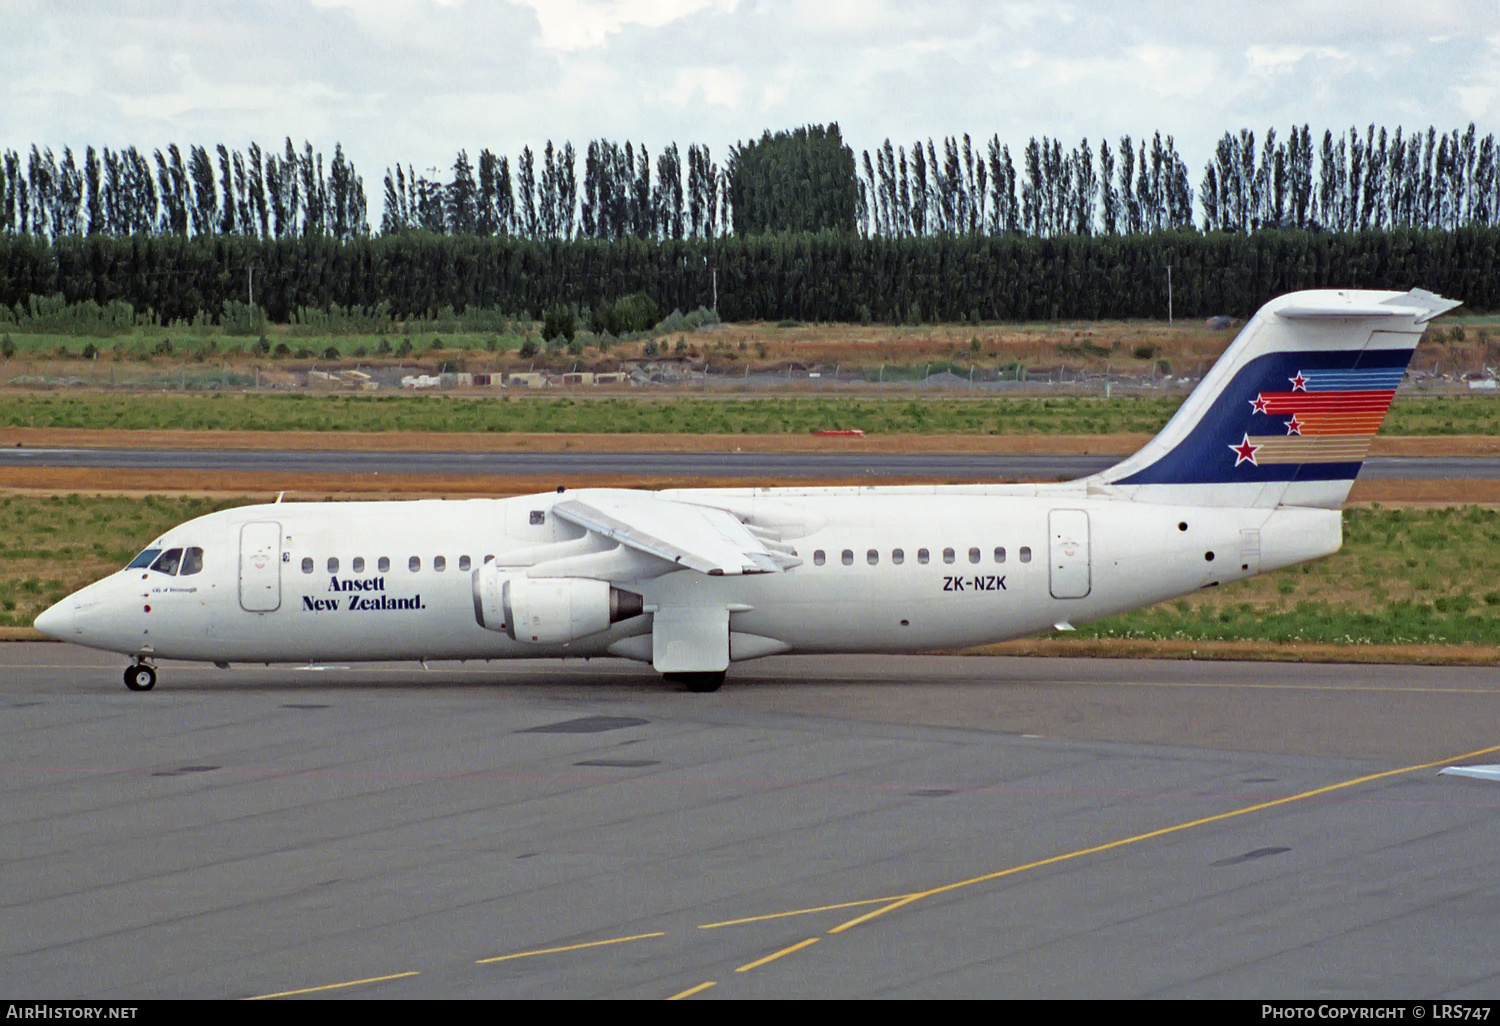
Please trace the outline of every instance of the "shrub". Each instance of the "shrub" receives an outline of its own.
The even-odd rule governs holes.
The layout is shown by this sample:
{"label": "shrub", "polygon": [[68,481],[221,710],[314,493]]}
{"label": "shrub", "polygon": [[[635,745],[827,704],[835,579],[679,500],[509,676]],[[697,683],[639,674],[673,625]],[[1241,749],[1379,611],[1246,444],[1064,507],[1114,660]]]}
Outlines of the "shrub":
{"label": "shrub", "polygon": [[523,358],[530,358],[536,356],[540,348],[535,338],[527,337],[523,341],[518,351],[519,355]]}
{"label": "shrub", "polygon": [[606,302],[600,303],[593,312],[591,327],[596,334],[608,334],[618,337],[628,332],[643,332],[651,330],[661,318],[659,307],[655,301],[641,291],[618,299],[612,303]]}
{"label": "shrub", "polygon": [[572,310],[561,304],[556,304],[544,311],[542,331],[543,338],[549,341],[563,339],[570,343],[574,340],[576,331],[576,320]]}

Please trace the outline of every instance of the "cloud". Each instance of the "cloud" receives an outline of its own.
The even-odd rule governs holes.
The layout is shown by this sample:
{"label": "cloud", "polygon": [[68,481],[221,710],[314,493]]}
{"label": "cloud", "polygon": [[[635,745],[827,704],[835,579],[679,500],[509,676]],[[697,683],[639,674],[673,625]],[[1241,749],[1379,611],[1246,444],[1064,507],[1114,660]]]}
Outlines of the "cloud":
{"label": "cloud", "polygon": [[1199,168],[1225,129],[1382,123],[1445,128],[1500,117],[1500,7],[1439,0],[1413,7],[1404,0],[1265,0],[1261,3],[1076,0],[1070,2],[838,0],[815,4],[765,0],[186,0],[152,2],[0,0],[7,31],[0,41],[0,148],[212,143],[276,145],[288,135],[328,152],[340,141],[371,183],[395,163],[446,169],[459,148],[515,154],[525,145],[606,138],[646,143],[654,154],[669,142],[709,144],[717,154],[768,129],[837,121],[854,149],[968,132],[978,141],[996,135],[1015,152],[1034,134],[1073,140],[1172,133],[1190,166]]}

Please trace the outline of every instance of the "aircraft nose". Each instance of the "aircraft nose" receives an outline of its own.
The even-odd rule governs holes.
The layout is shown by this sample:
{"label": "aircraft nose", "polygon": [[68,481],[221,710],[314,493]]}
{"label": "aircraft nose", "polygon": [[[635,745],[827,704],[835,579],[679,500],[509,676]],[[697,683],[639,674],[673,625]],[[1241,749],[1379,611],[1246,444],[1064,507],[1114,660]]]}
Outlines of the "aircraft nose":
{"label": "aircraft nose", "polygon": [[33,623],[36,629],[58,640],[65,640],[75,632],[77,620],[73,596],[69,596],[42,612]]}

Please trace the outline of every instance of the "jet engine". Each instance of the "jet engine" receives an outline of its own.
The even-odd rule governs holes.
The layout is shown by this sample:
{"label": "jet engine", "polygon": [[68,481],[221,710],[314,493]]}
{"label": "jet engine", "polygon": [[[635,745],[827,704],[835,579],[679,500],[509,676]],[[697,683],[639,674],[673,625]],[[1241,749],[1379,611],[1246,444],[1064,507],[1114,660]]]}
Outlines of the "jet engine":
{"label": "jet engine", "polygon": [[508,634],[512,639],[526,643],[551,644],[567,642],[606,630],[613,623],[639,615],[643,612],[643,600],[640,595],[613,587],[607,581],[585,578],[530,578],[514,571],[509,572],[489,562],[473,572],[473,595],[476,620],[483,628]]}

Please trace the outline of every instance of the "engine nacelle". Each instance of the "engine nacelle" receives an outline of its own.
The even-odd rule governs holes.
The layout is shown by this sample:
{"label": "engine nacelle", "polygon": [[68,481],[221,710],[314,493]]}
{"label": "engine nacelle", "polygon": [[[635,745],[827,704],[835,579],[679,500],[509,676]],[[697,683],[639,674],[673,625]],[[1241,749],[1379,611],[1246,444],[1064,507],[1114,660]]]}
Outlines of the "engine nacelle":
{"label": "engine nacelle", "polygon": [[504,632],[517,641],[536,644],[553,644],[567,642],[606,630],[611,624],[641,614],[644,602],[640,595],[613,587],[606,581],[584,578],[528,578],[523,572],[507,571],[488,562],[473,572],[473,592],[476,621],[486,629]]}

